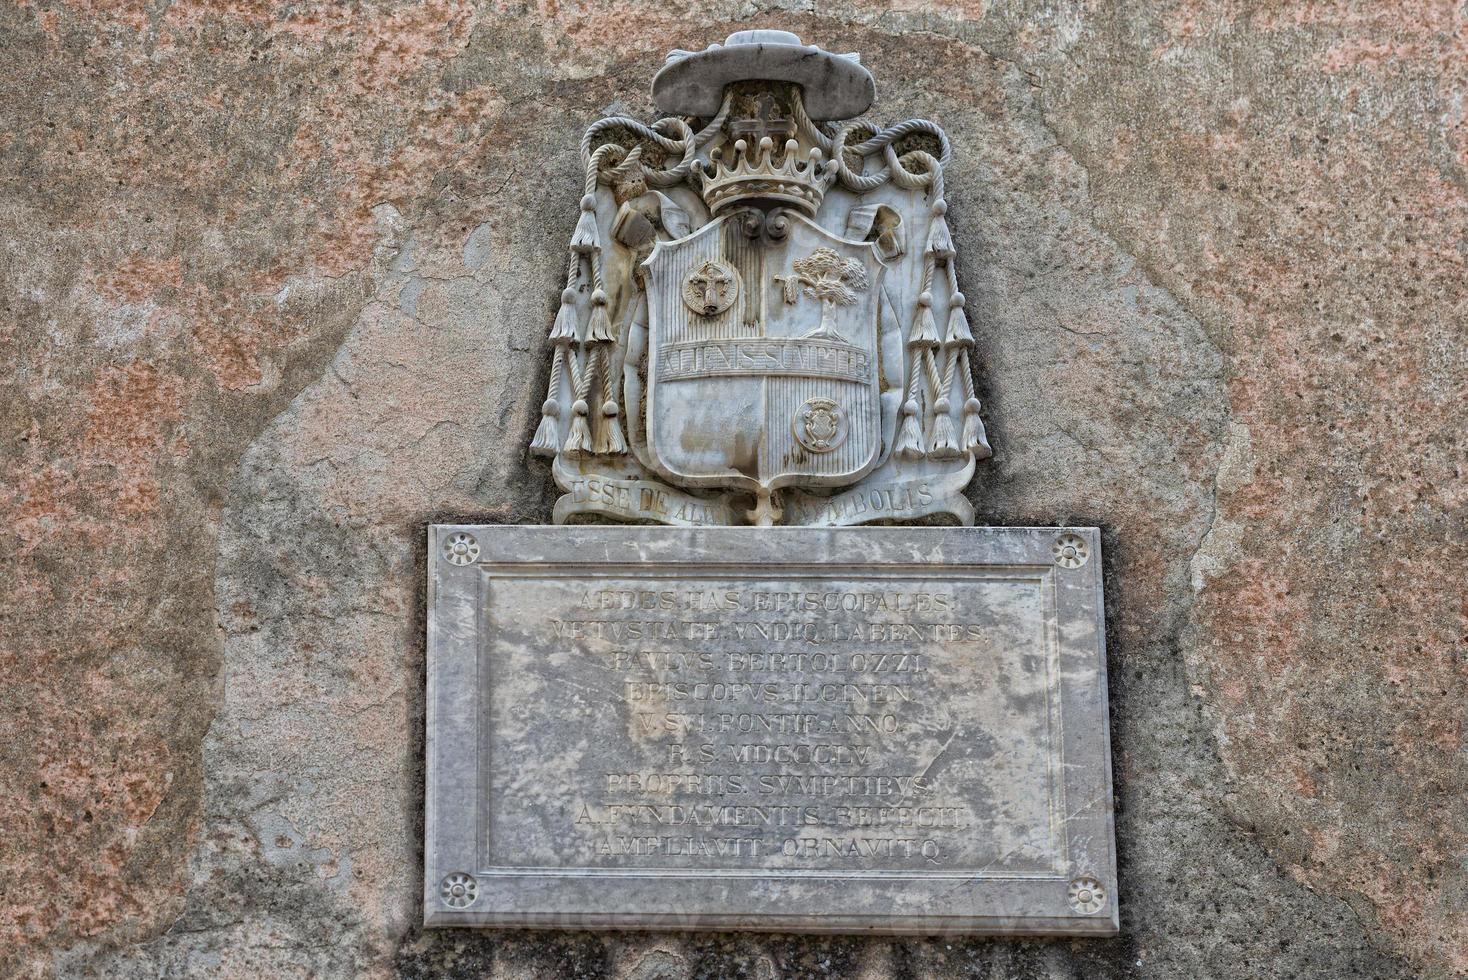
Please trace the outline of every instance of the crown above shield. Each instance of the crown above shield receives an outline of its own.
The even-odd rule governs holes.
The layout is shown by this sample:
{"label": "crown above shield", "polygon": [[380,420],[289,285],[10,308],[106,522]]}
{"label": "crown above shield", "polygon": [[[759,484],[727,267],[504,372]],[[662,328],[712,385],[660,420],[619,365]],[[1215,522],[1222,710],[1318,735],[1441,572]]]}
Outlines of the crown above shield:
{"label": "crown above shield", "polygon": [[834,177],[834,164],[823,160],[823,152],[816,146],[803,155],[796,139],[787,140],[782,149],[777,150],[773,139],[765,136],[752,150],[745,139],[734,141],[732,158],[727,158],[719,147],[712,151],[710,163],[698,170],[702,180],[702,195],[711,213],[716,215],[734,205],[745,202],[782,205],[795,208],[812,217],[817,213],[825,192]]}
{"label": "crown above shield", "polygon": [[875,99],[875,83],[857,56],[828,52],[785,31],[741,31],[700,51],[673,51],[653,83],[653,98],[666,115],[650,125],[617,113],[594,121],[579,145],[585,177],[565,281],[548,339],[554,350],[532,451],[555,458],[558,523],[592,513],[670,524],[842,524],[923,519],[938,513],[972,524],[974,510],[962,494],[977,460],[989,457],[971,366],[974,339],[958,284],[953,237],[947,226],[943,176],[954,150],[940,126],[921,118],[882,126],[862,118]]}

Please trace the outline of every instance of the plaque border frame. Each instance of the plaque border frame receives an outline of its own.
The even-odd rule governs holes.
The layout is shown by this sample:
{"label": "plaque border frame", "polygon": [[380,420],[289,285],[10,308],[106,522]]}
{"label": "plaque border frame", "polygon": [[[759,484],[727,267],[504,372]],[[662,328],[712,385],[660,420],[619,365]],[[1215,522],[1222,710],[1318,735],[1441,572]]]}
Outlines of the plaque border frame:
{"label": "plaque border frame", "polygon": [[[1100,542],[1097,528],[885,527],[833,528],[684,528],[641,526],[444,524],[428,526],[423,919],[425,927],[696,930],[947,935],[1115,935],[1119,929]],[[690,566],[712,570],[826,567],[872,565],[872,577],[923,577],[923,572],[980,568],[1051,580],[1046,601],[1055,605],[1046,625],[1056,646],[1059,715],[1051,729],[1061,756],[1062,833],[1070,869],[1061,876],[1016,875],[976,876],[972,873],[761,869],[482,868],[482,736],[479,723],[485,589],[490,568],[575,567],[626,573],[629,568]],[[1106,891],[1105,905],[1096,913],[1079,912],[1068,899],[1071,882],[1082,876],[1098,878]],[[476,899],[466,908],[448,908],[440,896],[441,881],[458,872],[476,879]],[[864,904],[894,912],[837,912],[844,885],[871,888]],[[473,535],[480,550],[466,564],[450,563],[444,544],[455,534]],[[1056,559],[1057,540],[1078,535],[1089,553],[1078,567],[1063,567]],[[801,882],[801,901],[781,900],[781,883]],[[444,753],[446,743],[472,745],[472,752]]]}

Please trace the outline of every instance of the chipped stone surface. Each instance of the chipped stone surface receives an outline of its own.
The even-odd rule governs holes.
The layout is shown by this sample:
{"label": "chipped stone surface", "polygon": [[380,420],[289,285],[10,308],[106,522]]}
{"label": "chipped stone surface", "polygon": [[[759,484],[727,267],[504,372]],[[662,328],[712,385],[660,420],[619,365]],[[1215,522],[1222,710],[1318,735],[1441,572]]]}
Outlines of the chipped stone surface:
{"label": "chipped stone surface", "polygon": [[[1463,725],[1467,615],[1455,570],[1464,536],[1465,196],[1463,15],[1455,5],[1174,0],[1142,7],[949,1],[822,5],[818,16],[771,4],[498,4],[26,3],[0,10],[9,97],[1,107],[4,376],[0,481],[5,629],[0,644],[0,830],[0,974],[51,975],[861,976],[1447,977],[1468,972]],[[1123,920],[1121,938],[1058,943],[662,934],[424,933],[416,927],[422,792],[422,526],[437,521],[544,522],[552,499],[548,472],[522,455],[544,380],[542,348],[578,190],[574,149],[582,126],[609,105],[650,115],[645,86],[669,47],[696,47],[748,26],[779,26],[880,67],[877,119],[941,119],[956,146],[948,193],[983,362],[979,379],[996,456],[972,491],[984,522],[1098,525],[1103,527]]]}

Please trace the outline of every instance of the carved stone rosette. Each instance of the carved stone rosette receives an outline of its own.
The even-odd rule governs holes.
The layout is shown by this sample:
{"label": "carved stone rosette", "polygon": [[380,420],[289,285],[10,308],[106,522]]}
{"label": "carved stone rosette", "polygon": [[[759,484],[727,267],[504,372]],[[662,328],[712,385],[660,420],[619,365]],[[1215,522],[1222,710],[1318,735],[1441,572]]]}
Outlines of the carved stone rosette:
{"label": "carved stone rosette", "polygon": [[549,385],[531,451],[554,458],[557,523],[596,518],[675,525],[775,524],[821,526],[915,520],[941,514],[971,525],[974,512],[962,495],[977,461],[990,456],[970,365],[974,343],[957,279],[954,244],[946,224],[943,173],[952,149],[940,127],[916,118],[881,130],[858,118],[875,98],[872,78],[855,55],[833,55],[780,31],[747,31],[699,52],[674,51],[654,81],[653,98],[668,115],[649,126],[619,115],[594,122],[580,143],[586,182],[551,340]]}

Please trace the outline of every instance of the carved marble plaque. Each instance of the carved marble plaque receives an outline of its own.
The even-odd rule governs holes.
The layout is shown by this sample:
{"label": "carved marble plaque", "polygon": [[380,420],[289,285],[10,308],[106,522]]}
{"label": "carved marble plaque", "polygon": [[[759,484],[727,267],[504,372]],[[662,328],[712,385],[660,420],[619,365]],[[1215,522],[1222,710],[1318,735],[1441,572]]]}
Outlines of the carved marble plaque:
{"label": "carved marble plaque", "polygon": [[424,918],[429,926],[527,926],[579,928],[742,929],[820,932],[1110,934],[1118,925],[1098,533],[1092,528],[702,528],[446,525],[429,528],[427,762]]}

